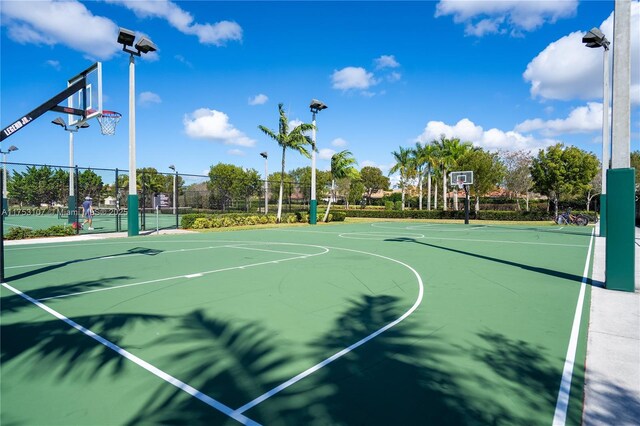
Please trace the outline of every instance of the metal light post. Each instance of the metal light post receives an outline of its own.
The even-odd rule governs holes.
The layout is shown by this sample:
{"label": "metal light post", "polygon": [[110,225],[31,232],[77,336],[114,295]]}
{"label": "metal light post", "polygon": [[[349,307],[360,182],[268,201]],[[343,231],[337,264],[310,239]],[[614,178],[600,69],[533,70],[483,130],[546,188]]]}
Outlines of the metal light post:
{"label": "metal light post", "polygon": [[264,195],[265,203],[264,210],[265,216],[268,212],[268,201],[269,197],[268,192],[268,166],[267,161],[268,157],[268,153],[265,151],[266,152],[261,152],[260,154],[265,160],[265,174],[264,191]]}
{"label": "metal light post", "polygon": [[7,155],[14,151],[17,151],[18,149],[16,146],[12,145],[5,151],[0,150],[0,152],[3,156],[3,171],[2,194],[2,214],[4,215],[8,210],[8,203],[7,180]]}
{"label": "metal light post", "polygon": [[314,225],[317,223],[317,210],[316,187],[316,115],[318,112],[327,108],[325,104],[313,98],[310,104],[310,109],[312,113],[312,123],[313,127],[312,134],[313,143],[312,152],[311,181],[311,189],[310,212],[309,224]]}
{"label": "metal light post", "polygon": [[169,168],[170,169],[174,171],[173,182],[173,190],[174,194],[173,197],[173,215],[177,214],[177,193],[178,195],[177,186],[177,179],[178,173],[174,165],[170,165]]}
{"label": "metal light post", "polygon": [[130,54],[129,65],[129,184],[128,207],[128,236],[135,236],[139,235],[138,211],[139,202],[137,193],[136,170],[135,128],[135,56],[141,56],[142,53],[148,53],[158,50],[154,43],[146,37],[142,37],[135,45],[135,51],[128,48],[134,45],[135,35],[133,31],[122,28],[120,28],[117,43],[124,45],[122,50]]}
{"label": "metal light post", "polygon": [[594,27],[583,37],[582,41],[588,48],[596,48],[603,47],[604,51],[603,62],[603,106],[602,129],[602,171],[600,203],[600,217],[599,236],[604,237],[606,236],[607,213],[606,208],[606,178],[607,170],[610,166],[610,148],[611,144],[610,135],[609,117],[610,97],[609,47],[610,43],[605,36],[599,29]]}
{"label": "metal light post", "polygon": [[60,126],[65,130],[69,132],[69,186],[68,209],[68,223],[71,224],[77,222],[77,205],[74,187],[74,134],[81,128],[88,128],[89,124],[85,122],[78,126],[73,126],[69,127],[65,121],[60,116],[52,121],[53,124]]}

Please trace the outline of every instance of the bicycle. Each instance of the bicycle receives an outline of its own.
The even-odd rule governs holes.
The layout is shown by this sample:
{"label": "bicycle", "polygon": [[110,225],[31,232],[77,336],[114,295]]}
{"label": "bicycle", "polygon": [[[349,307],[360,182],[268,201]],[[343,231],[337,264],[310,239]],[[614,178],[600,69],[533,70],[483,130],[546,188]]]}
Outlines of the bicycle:
{"label": "bicycle", "polygon": [[568,225],[572,224],[580,226],[585,226],[589,223],[589,219],[586,215],[578,214],[574,215],[566,213],[562,213],[557,216],[553,221],[559,225]]}

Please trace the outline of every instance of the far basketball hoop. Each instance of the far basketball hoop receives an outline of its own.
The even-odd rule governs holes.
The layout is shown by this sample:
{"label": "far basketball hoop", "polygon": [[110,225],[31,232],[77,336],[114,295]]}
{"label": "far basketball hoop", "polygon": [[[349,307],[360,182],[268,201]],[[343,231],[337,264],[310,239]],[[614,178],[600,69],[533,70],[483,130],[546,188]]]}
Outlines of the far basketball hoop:
{"label": "far basketball hoop", "polygon": [[457,186],[461,189],[466,185],[473,185],[473,171],[455,171],[450,173],[450,186]]}
{"label": "far basketball hoop", "polygon": [[122,116],[119,112],[104,110],[101,115],[97,118],[101,128],[101,133],[104,135],[115,135],[116,126]]}

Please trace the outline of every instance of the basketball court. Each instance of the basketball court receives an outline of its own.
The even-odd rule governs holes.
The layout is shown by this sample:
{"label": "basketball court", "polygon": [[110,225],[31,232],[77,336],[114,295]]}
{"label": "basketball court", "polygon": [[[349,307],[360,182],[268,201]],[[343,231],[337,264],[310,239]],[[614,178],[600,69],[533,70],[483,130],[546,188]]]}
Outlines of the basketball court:
{"label": "basketball court", "polygon": [[131,423],[286,424],[358,424],[467,423],[550,424],[553,420],[577,425],[581,422],[591,259],[593,240],[592,228],[456,225],[410,222],[379,222],[329,225],[311,228],[291,227],[61,243],[11,245],[6,247],[6,283],[2,287],[2,424],[124,424]]}

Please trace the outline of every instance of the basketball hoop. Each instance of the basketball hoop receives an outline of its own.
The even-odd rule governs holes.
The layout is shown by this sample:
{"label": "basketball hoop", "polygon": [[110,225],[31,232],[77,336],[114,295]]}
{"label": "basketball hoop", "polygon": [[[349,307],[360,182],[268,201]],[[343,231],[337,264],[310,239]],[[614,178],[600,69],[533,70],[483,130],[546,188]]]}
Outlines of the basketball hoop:
{"label": "basketball hoop", "polygon": [[104,135],[115,135],[115,131],[117,123],[121,118],[123,114],[113,111],[103,110],[102,114],[97,118],[101,128],[101,133]]}

